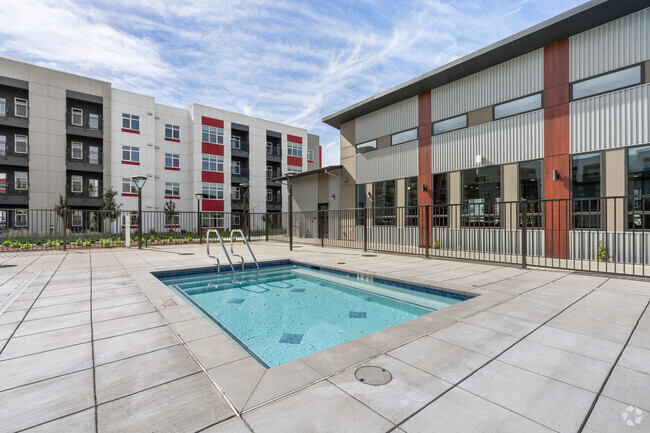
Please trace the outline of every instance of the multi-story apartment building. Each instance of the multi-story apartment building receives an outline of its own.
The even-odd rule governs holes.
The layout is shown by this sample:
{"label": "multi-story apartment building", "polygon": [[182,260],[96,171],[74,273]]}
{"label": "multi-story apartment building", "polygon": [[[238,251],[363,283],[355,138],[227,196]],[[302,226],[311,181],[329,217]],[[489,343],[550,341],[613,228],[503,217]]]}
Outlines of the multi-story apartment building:
{"label": "multi-story apartment building", "polygon": [[[324,118],[324,122],[340,130],[342,170],[340,188],[341,208],[440,205],[459,205],[468,212],[481,213],[480,220],[462,216],[437,219],[439,225],[458,230],[477,225],[517,230],[519,218],[499,218],[499,202],[521,200],[578,200],[559,205],[531,224],[545,231],[545,255],[563,258],[582,241],[569,232],[575,229],[620,231],[650,228],[650,216],[640,200],[610,202],[606,211],[602,200],[587,200],[593,198],[650,194],[650,9],[647,2],[594,0],[535,26]],[[418,228],[417,216],[412,219],[383,218],[378,224]],[[420,220],[420,244],[423,238]]]}
{"label": "multi-story apartment building", "polygon": [[[96,209],[101,205],[103,192],[110,187],[118,192],[118,200],[125,210],[137,210],[137,191],[131,180],[134,175],[144,175],[148,178],[142,193],[143,210],[163,210],[166,201],[174,201],[178,212],[197,210],[196,193],[202,193],[201,208],[206,212],[204,224],[214,227],[224,219],[215,213],[232,211],[279,212],[287,209],[286,186],[273,180],[288,171],[301,172],[320,163],[320,148],[317,137],[302,129],[196,104],[185,110],[158,104],[153,97],[115,89],[109,83],[7,59],[0,59],[0,221],[10,227],[26,227],[28,209],[52,209],[59,201],[59,196],[67,198],[70,209]],[[77,213],[72,218],[73,225],[86,227],[93,223],[82,220],[92,214]]]}

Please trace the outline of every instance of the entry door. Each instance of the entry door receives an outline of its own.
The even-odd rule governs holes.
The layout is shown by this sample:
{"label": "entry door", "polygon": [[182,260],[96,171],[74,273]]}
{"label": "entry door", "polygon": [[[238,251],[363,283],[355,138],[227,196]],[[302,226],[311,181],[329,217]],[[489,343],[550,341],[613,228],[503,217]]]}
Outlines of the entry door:
{"label": "entry door", "polygon": [[322,204],[318,204],[319,216],[319,237],[328,238],[328,226],[329,228],[328,219],[328,212],[329,206],[327,202]]}

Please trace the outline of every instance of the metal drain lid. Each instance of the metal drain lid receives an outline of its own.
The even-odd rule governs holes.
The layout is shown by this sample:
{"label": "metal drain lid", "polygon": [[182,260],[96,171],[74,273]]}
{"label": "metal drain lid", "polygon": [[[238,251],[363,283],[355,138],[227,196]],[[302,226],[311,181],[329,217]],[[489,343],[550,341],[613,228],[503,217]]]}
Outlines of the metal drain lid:
{"label": "metal drain lid", "polygon": [[388,383],[392,380],[392,376],[390,372],[383,368],[376,366],[365,366],[361,367],[355,371],[355,377],[361,382],[370,385],[375,386],[379,386],[384,385]]}

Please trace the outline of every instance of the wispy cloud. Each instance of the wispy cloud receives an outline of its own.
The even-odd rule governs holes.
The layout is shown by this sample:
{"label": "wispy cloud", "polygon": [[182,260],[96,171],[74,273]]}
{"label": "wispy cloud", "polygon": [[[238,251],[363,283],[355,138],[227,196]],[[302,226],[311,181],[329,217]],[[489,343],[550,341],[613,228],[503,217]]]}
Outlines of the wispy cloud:
{"label": "wispy cloud", "polygon": [[193,0],[166,2],[155,0],[99,0],[91,3],[78,0],[7,0],[0,3],[0,13],[2,17],[0,55],[112,81],[116,87],[152,95],[161,103],[184,107],[196,102],[303,127],[321,136],[326,164],[338,163],[338,132],[319,121],[322,117],[541,21],[579,4],[583,0],[525,0],[514,3],[503,0],[454,1],[448,0],[418,0],[407,2],[370,0],[358,1],[305,2],[294,0]]}

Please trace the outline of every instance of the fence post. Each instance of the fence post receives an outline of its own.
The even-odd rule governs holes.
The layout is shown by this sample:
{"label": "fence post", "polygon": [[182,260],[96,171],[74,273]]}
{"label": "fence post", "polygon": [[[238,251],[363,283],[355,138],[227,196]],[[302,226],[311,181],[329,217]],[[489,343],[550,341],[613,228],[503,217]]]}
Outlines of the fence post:
{"label": "fence post", "polygon": [[431,206],[430,205],[426,205],[424,210],[425,210],[424,228],[425,230],[425,258],[429,258],[430,233],[430,223],[429,225],[430,220],[429,216],[430,214],[430,210]]}
{"label": "fence post", "polygon": [[324,227],[324,215],[323,210],[319,210],[321,211],[317,211],[318,219],[318,225],[319,235],[321,243],[321,247],[324,247],[324,235],[323,231]]}
{"label": "fence post", "polygon": [[522,268],[527,270],[527,200],[523,200],[522,203],[523,208],[522,213],[522,227],[521,252]]}
{"label": "fence post", "polygon": [[265,215],[265,239],[268,243],[269,239],[269,216],[268,211]]}
{"label": "fence post", "polygon": [[63,240],[62,251],[66,251],[67,247],[67,209],[64,208],[63,213]]}
{"label": "fence post", "polygon": [[368,223],[367,218],[368,220],[367,209],[367,205],[365,205],[363,211],[363,247],[364,251],[368,252],[368,235],[367,231],[368,227]]}

